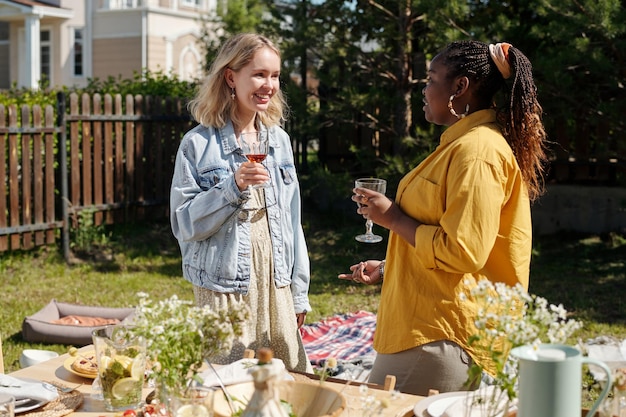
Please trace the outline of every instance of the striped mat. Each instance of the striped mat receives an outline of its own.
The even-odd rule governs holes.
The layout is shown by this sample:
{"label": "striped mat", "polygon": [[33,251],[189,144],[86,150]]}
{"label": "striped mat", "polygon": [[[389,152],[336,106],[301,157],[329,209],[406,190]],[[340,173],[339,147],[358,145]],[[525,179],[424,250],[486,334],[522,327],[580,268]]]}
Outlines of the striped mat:
{"label": "striped mat", "polygon": [[300,330],[306,352],[311,362],[315,366],[323,365],[324,360],[328,358],[334,358],[340,361],[349,361],[376,356],[372,346],[376,320],[376,314],[365,311],[336,315],[311,324],[302,326]]}

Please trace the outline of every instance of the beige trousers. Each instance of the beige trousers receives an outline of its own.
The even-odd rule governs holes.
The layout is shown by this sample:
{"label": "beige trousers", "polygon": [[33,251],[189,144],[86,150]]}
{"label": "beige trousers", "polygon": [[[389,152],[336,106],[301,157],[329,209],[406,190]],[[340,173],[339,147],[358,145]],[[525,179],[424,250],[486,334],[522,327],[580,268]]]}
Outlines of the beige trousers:
{"label": "beige trousers", "polygon": [[458,344],[445,340],[427,344],[393,354],[377,354],[373,367],[369,377],[369,382],[383,385],[386,375],[396,375],[396,389],[402,392],[418,395],[427,396],[430,389],[437,390],[441,393],[454,391],[467,390],[468,370],[472,363],[471,357]]}

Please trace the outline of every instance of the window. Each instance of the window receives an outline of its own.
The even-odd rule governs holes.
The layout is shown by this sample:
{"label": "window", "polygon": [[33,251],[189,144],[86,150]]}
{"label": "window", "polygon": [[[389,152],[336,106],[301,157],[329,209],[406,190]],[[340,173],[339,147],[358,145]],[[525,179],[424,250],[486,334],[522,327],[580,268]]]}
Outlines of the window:
{"label": "window", "polygon": [[184,6],[200,7],[201,3],[201,0],[183,0],[182,2]]}
{"label": "window", "polygon": [[112,10],[135,8],[142,6],[143,1],[137,0],[105,0],[103,4],[102,4],[99,9]]}
{"label": "window", "polygon": [[74,76],[79,77],[84,76],[84,66],[83,62],[84,54],[83,46],[84,38],[84,28],[73,28],[73,43],[72,47],[73,55],[73,72]]}
{"label": "window", "polygon": [[41,65],[40,69],[41,73],[41,79],[44,80],[44,79],[49,80],[51,79],[51,36],[49,30],[42,30],[40,33],[40,55]]}

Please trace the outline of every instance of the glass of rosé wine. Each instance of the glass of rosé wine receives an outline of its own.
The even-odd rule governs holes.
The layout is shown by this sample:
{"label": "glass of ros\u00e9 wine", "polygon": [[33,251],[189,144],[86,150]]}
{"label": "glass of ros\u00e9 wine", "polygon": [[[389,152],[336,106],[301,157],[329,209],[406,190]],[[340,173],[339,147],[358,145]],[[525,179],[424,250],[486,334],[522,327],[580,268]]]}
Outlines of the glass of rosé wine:
{"label": "glass of ros\u00e9 wine", "polygon": [[[240,136],[240,144],[243,153],[249,162],[262,163],[265,159],[269,150],[269,141],[268,132],[263,130],[253,132],[243,132]],[[261,185],[251,186],[251,188],[265,187],[262,183]]]}

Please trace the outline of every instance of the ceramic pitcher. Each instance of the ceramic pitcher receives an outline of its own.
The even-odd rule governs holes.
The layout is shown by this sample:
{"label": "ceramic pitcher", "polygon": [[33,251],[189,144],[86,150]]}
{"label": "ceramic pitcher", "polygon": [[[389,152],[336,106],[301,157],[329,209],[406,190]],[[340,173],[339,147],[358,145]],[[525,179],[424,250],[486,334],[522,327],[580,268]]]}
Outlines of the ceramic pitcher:
{"label": "ceramic pitcher", "polygon": [[606,397],[612,384],[612,374],[607,365],[598,360],[583,356],[579,350],[571,346],[556,344],[540,344],[538,349],[528,345],[515,348],[511,351],[511,355],[519,360],[519,374],[518,417],[581,417],[582,367],[584,363],[595,365],[603,369],[607,376],[607,381],[601,394],[587,414],[589,417],[593,416],[599,406]]}

